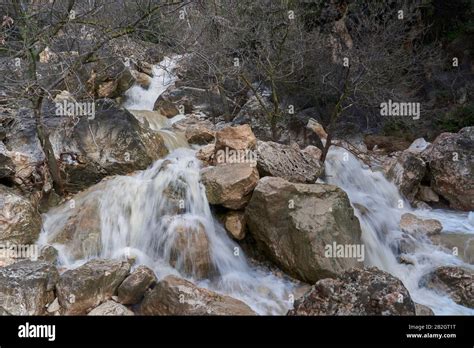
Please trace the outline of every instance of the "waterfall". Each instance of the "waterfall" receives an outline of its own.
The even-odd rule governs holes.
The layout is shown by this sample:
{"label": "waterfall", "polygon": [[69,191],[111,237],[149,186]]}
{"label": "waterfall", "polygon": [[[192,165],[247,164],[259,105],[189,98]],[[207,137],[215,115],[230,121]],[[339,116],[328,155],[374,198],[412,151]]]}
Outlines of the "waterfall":
{"label": "waterfall", "polygon": [[[172,70],[177,60],[166,58],[154,71],[155,75],[148,90],[136,85],[126,92],[127,99],[124,105],[140,122],[163,136],[170,152],[168,156],[156,162],[148,169],[129,176],[116,176],[101,183],[75,197],[75,210],[97,203],[100,219],[100,249],[98,253],[92,248],[85,248],[88,252],[83,259],[77,260],[71,257],[61,244],[52,244],[58,249],[60,264],[66,267],[76,267],[94,257],[135,259],[135,265],[146,265],[155,271],[159,279],[171,273],[190,280],[199,286],[232,296],[243,301],[259,314],[285,314],[291,306],[293,283],[276,277],[266,270],[249,265],[243,251],[228,235],[222,226],[213,218],[206,195],[204,186],[200,182],[200,162],[195,156],[195,150],[190,149],[182,135],[170,130],[170,126],[179,116],[170,120],[152,111],[157,98],[175,79]],[[64,227],[74,210],[61,206],[53,209],[44,216],[43,233],[39,241],[46,244]],[[75,247],[84,248],[84,241]]]}
{"label": "waterfall", "polygon": [[[75,196],[76,210],[96,204],[100,217],[100,250],[92,249],[81,259],[74,259],[61,244],[52,244],[59,250],[59,263],[65,267],[76,267],[94,257],[136,259],[135,265],[146,264],[161,278],[168,274],[174,274],[190,280],[198,285],[243,300],[259,314],[284,314],[291,306],[295,284],[275,276],[268,271],[248,263],[244,253],[212,216],[203,186],[199,180],[200,163],[195,156],[195,150],[190,149],[183,135],[171,130],[172,123],[184,117],[179,115],[170,120],[153,110],[156,99],[177,79],[172,72],[178,58],[167,58],[154,68],[154,75],[148,90],[136,85],[127,91],[124,106],[145,126],[161,134],[171,154],[157,161],[149,168],[133,175],[112,177]],[[459,212],[414,210],[382,173],[365,168],[361,162],[343,149],[332,146],[326,162],[327,182],[337,185],[346,191],[361,223],[362,239],[366,249],[366,264],[375,266],[398,277],[408,289],[414,301],[431,307],[436,314],[474,314],[473,310],[458,305],[447,297],[418,286],[420,278],[439,265],[461,265],[472,268],[427,240],[415,240],[417,248],[411,256],[415,265],[400,264],[397,260],[397,244],[402,235],[399,225],[401,214],[413,211],[416,215],[439,219],[446,231],[474,233],[473,216]],[[52,209],[45,215],[40,243],[46,244],[64,227],[74,210],[64,205]],[[72,247],[84,248],[84,240]],[[366,207],[363,213],[357,207]]]}
{"label": "waterfall", "polygon": [[427,239],[413,239],[417,249],[408,256],[413,260],[414,265],[400,264],[397,260],[397,246],[402,236],[402,232],[399,227],[400,217],[405,213],[409,212],[424,218],[433,218],[439,220],[443,226],[442,233],[457,232],[474,234],[474,227],[469,221],[469,214],[442,210],[423,210],[411,208],[409,202],[402,197],[395,185],[387,180],[382,173],[367,168],[355,157],[344,149],[337,147],[332,147],[325,162],[327,182],[339,186],[347,193],[361,224],[362,234],[362,239],[366,249],[366,264],[375,266],[394,275],[403,282],[415,302],[428,306],[437,314],[443,315],[452,314],[474,314],[474,310],[458,305],[449,298],[423,287],[419,287],[419,282],[422,276],[440,266],[453,265],[461,265],[468,268],[473,268],[451,254],[446,253],[443,249],[433,244]]}

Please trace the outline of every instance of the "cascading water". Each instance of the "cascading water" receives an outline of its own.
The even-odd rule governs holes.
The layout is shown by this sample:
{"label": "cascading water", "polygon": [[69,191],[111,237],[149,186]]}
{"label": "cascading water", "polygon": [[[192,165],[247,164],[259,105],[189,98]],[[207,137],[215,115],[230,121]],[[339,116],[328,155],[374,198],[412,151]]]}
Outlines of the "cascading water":
{"label": "cascading water", "polygon": [[[85,250],[85,258],[76,259],[60,244],[52,244],[59,250],[59,262],[66,267],[76,267],[93,257],[137,259],[135,265],[144,264],[153,269],[159,278],[171,273],[191,280],[197,284],[242,300],[260,314],[284,314],[291,306],[290,295],[294,290],[294,283],[276,277],[267,271],[248,264],[242,250],[229,238],[221,225],[213,219],[203,186],[199,183],[199,162],[183,137],[170,129],[173,123],[185,116],[178,116],[170,120],[153,111],[155,101],[176,79],[172,72],[177,60],[166,58],[155,70],[149,89],[134,86],[126,92],[127,99],[124,105],[145,126],[161,134],[171,154],[156,162],[149,169],[130,176],[119,176],[106,180],[75,197],[76,210],[96,203],[100,218],[100,248],[88,247],[88,240],[73,246]],[[362,237],[366,250],[366,263],[389,272],[403,281],[414,301],[431,307],[436,314],[474,314],[473,310],[458,305],[449,298],[418,286],[421,277],[436,267],[444,265],[459,265],[471,267],[427,240],[414,240],[417,249],[410,255],[415,265],[400,264],[397,260],[396,245],[402,235],[399,226],[401,214],[414,211],[418,216],[435,218],[441,221],[446,232],[474,233],[473,216],[458,212],[413,210],[400,195],[396,187],[385,178],[381,172],[373,172],[345,150],[332,146],[326,161],[327,181],[344,189],[355,207],[363,232]],[[40,243],[49,243],[67,223],[74,210],[63,205],[52,209],[45,217]]]}
{"label": "cascading water", "polygon": [[[168,129],[173,121],[151,111],[157,98],[175,79],[171,72],[176,60],[166,58],[163,62],[164,67],[156,67],[150,87],[146,90],[138,86],[133,87],[125,94],[128,98],[124,106],[132,112],[139,121],[163,135],[170,152],[167,157],[156,162],[148,169],[131,176],[118,176],[105,181],[75,198],[76,210],[96,202],[99,210],[101,235],[99,252],[82,241],[78,246],[86,251],[85,259],[77,260],[72,258],[61,244],[52,244],[58,248],[60,263],[67,267],[76,267],[93,257],[112,258],[136,258],[135,265],[143,264],[153,268],[159,279],[168,274],[174,274],[191,280],[199,286],[206,287],[242,300],[259,314],[284,314],[291,306],[290,300],[293,284],[289,281],[283,280],[262,269],[249,265],[242,250],[229,237],[221,225],[214,220],[207,199],[203,185],[199,181],[200,162],[196,159],[194,150],[189,149],[182,137]],[[48,243],[63,228],[72,212],[66,205],[51,210],[44,218],[43,233],[39,242]]]}
{"label": "cascading water", "polygon": [[428,239],[413,239],[416,249],[409,256],[413,261],[415,265],[407,265],[397,262],[396,253],[397,245],[402,235],[399,225],[401,215],[410,212],[424,218],[433,218],[439,220],[443,226],[443,233],[449,233],[458,232],[472,234],[474,240],[474,226],[470,222],[469,215],[465,213],[440,210],[426,210],[412,209],[407,201],[402,198],[394,184],[390,183],[381,172],[375,172],[366,167],[355,157],[344,149],[337,147],[332,147],[325,162],[327,181],[344,189],[355,207],[355,212],[360,221],[362,230],[362,237],[366,250],[366,264],[375,266],[392,274],[400,279],[408,289],[414,301],[429,306],[437,314],[463,314],[474,315],[474,310],[458,305],[448,297],[440,295],[435,292],[419,286],[421,277],[439,266],[452,265],[461,265],[468,268],[473,266],[464,263],[458,258],[431,243]]}

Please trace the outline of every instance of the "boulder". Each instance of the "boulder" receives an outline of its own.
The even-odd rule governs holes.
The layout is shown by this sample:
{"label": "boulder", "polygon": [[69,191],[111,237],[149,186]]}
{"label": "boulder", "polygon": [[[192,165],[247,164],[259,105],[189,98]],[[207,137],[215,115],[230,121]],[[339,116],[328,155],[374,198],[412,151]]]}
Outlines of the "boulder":
{"label": "boulder", "polygon": [[364,246],[361,241],[361,231],[359,222],[345,192],[336,186],[324,184],[299,184],[291,183],[281,178],[269,177],[264,177],[259,182],[246,209],[247,225],[259,248],[273,261],[289,274],[294,277],[308,283],[313,283],[321,278],[332,277],[350,268],[361,266],[364,256]]}
{"label": "boulder", "polygon": [[[155,104],[155,110],[159,110],[162,105],[173,105],[179,109],[185,114],[190,114],[193,112],[201,112],[211,117],[216,117],[225,113],[225,108],[222,102],[223,98],[220,96],[219,92],[211,89],[205,89],[187,86],[180,81],[177,81],[174,85],[167,89],[157,100]],[[183,66],[180,61],[180,65],[176,68],[181,71]],[[179,70],[177,73],[178,77],[184,75]]]}
{"label": "boulder", "polygon": [[[86,90],[80,89],[73,91],[78,98],[86,97],[90,95],[100,98],[116,98],[121,96],[132,86],[135,81],[134,77],[130,71],[125,65],[121,58],[115,55],[109,55],[96,60],[91,64],[83,64],[73,77],[67,77],[64,84],[60,86],[65,89],[69,86],[87,86]],[[83,84],[78,84],[77,79],[81,80]]]}
{"label": "boulder", "polygon": [[233,238],[237,240],[241,240],[245,238],[246,230],[246,223],[245,212],[241,211],[229,211],[224,217],[224,226],[227,231]]}
{"label": "boulder", "polygon": [[179,220],[176,225],[171,223],[168,225],[171,230],[172,241],[170,244],[169,263],[180,272],[188,276],[198,279],[209,278],[215,270],[211,255],[210,243],[206,233],[205,227],[200,223],[188,223],[184,221],[180,224]]}
{"label": "boulder", "polygon": [[86,194],[96,189],[93,187],[73,197],[75,203],[74,207],[71,207],[72,201],[64,203],[66,204],[57,208],[60,209],[66,209],[67,218],[63,224],[56,223],[50,224],[49,221],[47,225],[56,230],[48,232],[48,243],[53,244],[58,244],[62,245],[63,251],[67,253],[72,259],[77,260],[86,257],[98,256],[101,250],[101,220],[100,215],[99,200],[90,199],[83,204],[80,204],[82,196],[88,195]]}
{"label": "boulder", "polygon": [[139,303],[143,297],[147,289],[151,286],[156,283],[157,279],[153,271],[149,268],[143,265],[140,265],[126,278],[118,288],[118,301],[123,304],[130,305]]}
{"label": "boulder", "polygon": [[318,147],[311,145],[307,145],[302,151],[305,156],[309,156],[314,162],[314,160],[319,161],[321,157],[322,153],[321,149],[318,148]]}
{"label": "boulder", "polygon": [[411,144],[406,151],[414,152],[415,153],[421,153],[432,143],[426,142],[427,141],[423,138],[419,138],[415,140]]}
{"label": "boulder", "polygon": [[439,202],[439,196],[429,187],[420,185],[419,188],[416,198],[422,201],[423,202],[429,202],[427,203],[434,202]]}
{"label": "boulder", "polygon": [[33,244],[37,239],[41,229],[42,220],[40,215],[33,205],[25,198],[6,186],[0,185],[0,242],[9,242],[15,244]]}
{"label": "boulder", "polygon": [[228,296],[219,294],[207,289],[201,288],[186,280],[170,275],[159,281],[153,289],[146,294],[141,306],[141,313],[145,315],[255,315],[255,313],[251,308],[241,301]]}
{"label": "boulder", "polygon": [[323,279],[316,282],[311,291],[301,298],[295,301],[294,309],[289,311],[287,315],[403,315],[415,315],[416,311],[414,303],[402,282],[388,273],[373,267],[369,268],[348,270],[334,279]]}
{"label": "boulder", "polygon": [[245,124],[240,126],[228,127],[224,128],[216,132],[216,139],[215,148],[216,152],[221,150],[225,152],[227,148],[229,150],[240,151],[251,150],[255,149],[257,144],[257,140],[251,129],[249,125]]}
{"label": "boulder", "polygon": [[135,80],[135,83],[142,87],[142,88],[147,89],[150,87],[151,81],[151,77],[147,74],[134,70],[130,70],[131,74]]}
{"label": "boulder", "polygon": [[54,264],[58,263],[57,262],[58,256],[58,250],[52,246],[50,245],[45,245],[41,247],[40,252],[39,260],[40,260]]}
{"label": "boulder", "polygon": [[60,304],[64,311],[63,314],[72,315],[83,315],[103,302],[111,298],[115,293],[119,286],[129,273],[130,269],[130,264],[126,262],[109,260],[94,259],[75,269],[69,270],[62,274],[56,288],[57,296]]}
{"label": "boulder", "polygon": [[400,222],[400,227],[402,231],[412,235],[423,235],[430,236],[438,234],[442,231],[443,227],[439,221],[435,219],[423,219],[419,218],[415,215],[410,213],[406,213],[402,215]]}
{"label": "boulder", "polygon": [[202,145],[210,143],[214,141],[215,137],[215,132],[202,124],[195,124],[197,125],[187,127],[185,132],[185,136],[189,144],[195,144]]}
{"label": "boulder", "polygon": [[221,205],[227,208],[237,210],[243,208],[249,201],[253,190],[257,184],[259,177],[257,169],[248,164],[242,163],[236,163],[213,167],[208,167],[201,170],[201,176],[202,182],[206,189],[206,194],[210,204]]}
{"label": "boulder", "polygon": [[411,202],[413,202],[418,191],[418,187],[426,172],[426,165],[422,158],[417,154],[408,151],[404,151],[393,159],[389,165],[387,172],[387,176],[398,188],[403,195]]}
{"label": "boulder", "polygon": [[447,295],[455,302],[463,306],[474,308],[474,272],[470,269],[453,266],[443,266],[436,269],[432,272],[424,276],[420,281],[420,285],[434,290]]}
{"label": "boulder", "polygon": [[70,192],[77,192],[98,182],[106,176],[115,175],[124,175],[137,170],[144,170],[155,161],[165,156],[168,152],[163,138],[159,133],[142,126],[140,122],[128,111],[110,107],[110,108],[97,111],[93,120],[82,117],[74,127],[71,134],[67,134],[58,129],[51,136],[56,156],[60,158],[60,164],[66,189]]}
{"label": "boulder", "polygon": [[13,315],[41,315],[45,314],[46,306],[54,301],[54,291],[56,283],[58,282],[59,276],[57,269],[49,263],[40,261],[32,261],[27,260],[20,261],[6,267],[0,267],[0,308]]}
{"label": "boulder", "polygon": [[171,118],[179,114],[179,111],[177,107],[170,101],[162,98],[158,98],[154,105],[153,109],[158,111],[164,116],[168,118]]}
{"label": "boulder", "polygon": [[213,144],[209,144],[202,147],[197,151],[196,156],[203,164],[203,165],[208,166],[212,165],[214,161],[215,145]]}
{"label": "boulder", "polygon": [[431,175],[431,188],[437,193],[448,201],[451,208],[467,211],[474,211],[474,127],[467,127],[462,129],[457,133],[443,133],[436,138],[432,144],[424,151]]}
{"label": "boulder", "polygon": [[268,142],[258,141],[256,153],[257,155],[257,166],[260,176],[271,176],[280,177],[291,182],[302,183],[314,183],[323,172],[323,165],[313,156],[300,150],[298,145],[290,146],[272,142]]}
{"label": "boulder", "polygon": [[134,314],[133,312],[123,305],[111,300],[110,300],[103,303],[88,313],[89,316],[133,316]]}

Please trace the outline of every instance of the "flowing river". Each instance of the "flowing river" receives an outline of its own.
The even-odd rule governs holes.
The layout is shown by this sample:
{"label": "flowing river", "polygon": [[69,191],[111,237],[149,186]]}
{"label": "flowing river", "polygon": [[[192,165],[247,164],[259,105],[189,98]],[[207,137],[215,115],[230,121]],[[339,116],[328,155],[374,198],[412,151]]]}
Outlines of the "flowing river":
{"label": "flowing river", "polygon": [[[177,116],[170,120],[152,111],[156,100],[176,79],[172,72],[177,60],[166,58],[154,70],[154,76],[148,90],[136,85],[126,92],[125,107],[134,114],[137,119],[162,135],[170,152],[166,158],[157,161],[148,169],[129,176],[119,176],[108,179],[75,197],[75,209],[79,209],[97,201],[100,214],[101,246],[100,251],[88,250],[84,258],[76,259],[60,244],[52,244],[59,250],[59,262],[64,268],[77,267],[93,257],[112,258],[135,258],[135,265],[143,264],[153,269],[159,278],[169,274],[174,274],[190,280],[196,284],[239,299],[245,302],[260,314],[285,314],[292,305],[296,284],[290,281],[274,275],[268,270],[249,264],[244,253],[212,215],[199,174],[201,163],[195,158],[195,150],[189,148],[183,136],[172,131],[172,124],[185,116]],[[408,289],[414,301],[431,307],[436,314],[474,314],[474,311],[458,305],[448,298],[418,286],[419,279],[436,266],[450,264],[471,267],[427,241],[417,241],[417,251],[412,256],[415,265],[404,265],[397,262],[393,246],[401,234],[398,227],[400,216],[405,212],[413,211],[406,201],[403,209],[398,208],[398,202],[403,199],[393,184],[386,180],[382,174],[365,168],[356,158],[350,155],[343,158],[345,150],[334,147],[329,154],[326,165],[327,181],[344,189],[353,204],[358,203],[369,209],[364,215],[355,209],[361,224],[366,252],[366,264],[376,266],[398,277]],[[416,215],[437,218],[448,232],[460,231],[474,234],[474,227],[467,214],[435,210],[431,211],[416,211]],[[46,244],[62,229],[73,212],[66,203],[50,210],[44,217],[44,223],[40,243]],[[200,243],[199,234],[205,233],[214,272],[211,277],[203,277],[197,266],[200,262],[193,251],[194,243]],[[188,236],[184,240],[184,252],[178,257],[174,251],[175,238],[184,230]]]}

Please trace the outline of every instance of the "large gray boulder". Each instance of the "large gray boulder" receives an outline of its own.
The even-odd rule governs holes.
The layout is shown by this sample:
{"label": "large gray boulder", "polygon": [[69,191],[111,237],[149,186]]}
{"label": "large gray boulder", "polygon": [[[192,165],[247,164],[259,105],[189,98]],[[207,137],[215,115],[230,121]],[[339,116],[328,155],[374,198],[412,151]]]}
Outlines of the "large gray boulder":
{"label": "large gray boulder", "polygon": [[146,291],[149,287],[156,283],[157,279],[153,271],[149,268],[143,265],[141,265],[130,274],[121,284],[118,289],[118,301],[123,304],[134,304],[139,303]]}
{"label": "large gray boulder", "polygon": [[146,294],[141,306],[141,313],[147,315],[255,315],[255,312],[243,302],[234,298],[216,293],[210,290],[198,287],[189,281],[170,275],[159,281],[153,289]]}
{"label": "large gray boulder", "polygon": [[103,302],[111,298],[115,293],[119,286],[129,273],[130,269],[130,264],[126,262],[109,260],[94,259],[75,269],[69,270],[62,274],[56,288],[58,300],[63,310],[63,314],[72,315],[83,315]]}
{"label": "large gray boulder", "polygon": [[106,176],[115,175],[124,175],[137,170],[144,170],[156,160],[165,156],[168,152],[163,139],[160,134],[145,127],[128,111],[112,107],[97,111],[93,120],[83,116],[74,127],[70,135],[58,129],[52,136],[52,142],[55,149],[55,155],[61,159],[61,168],[64,174],[65,187],[70,192],[77,192],[98,182]]}
{"label": "large gray boulder", "polygon": [[453,266],[443,266],[436,269],[423,277],[420,281],[420,285],[434,290],[442,294],[447,295],[453,299],[453,301],[463,306],[474,308],[474,272],[470,269]]}
{"label": "large gray boulder", "polygon": [[314,183],[323,173],[323,166],[319,160],[311,155],[300,150],[296,143],[292,146],[280,144],[275,142],[268,142],[258,141],[256,153],[257,155],[257,166],[260,176],[273,176],[283,178],[291,182],[302,183]]}
{"label": "large gray boulder", "polygon": [[58,270],[52,264],[45,262],[24,260],[26,261],[20,261],[6,267],[0,267],[0,310],[6,314],[17,315],[41,315],[45,314],[46,308],[55,298],[54,293],[55,286],[59,278]]}
{"label": "large gray boulder", "polygon": [[246,209],[247,222],[249,230],[255,239],[259,248],[273,261],[289,274],[305,282],[312,283],[322,278],[333,277],[347,269],[361,265],[365,255],[364,247],[361,241],[361,231],[359,222],[345,192],[336,186],[323,184],[299,184],[291,183],[281,178],[271,177],[264,177],[259,182]]}
{"label": "large gray boulder", "polygon": [[469,211],[474,210],[474,127],[467,127],[462,129],[457,133],[443,133],[437,137],[429,147],[423,153],[428,163],[431,175],[431,188],[449,202],[451,208]]}
{"label": "large gray boulder", "polygon": [[405,151],[393,158],[388,165],[387,176],[398,188],[403,195],[411,202],[414,202],[417,192],[418,194],[419,186],[426,173],[426,164],[419,154],[409,151]]}
{"label": "large gray boulder", "polygon": [[0,185],[0,242],[9,242],[15,244],[31,244],[36,241],[40,233],[42,220],[40,215],[31,202],[8,187]]}
{"label": "large gray boulder", "polygon": [[371,266],[371,268],[353,269],[346,272],[334,279],[326,279],[320,280],[301,298],[295,301],[294,309],[289,311],[288,315],[403,315],[416,315],[415,304],[412,300],[408,291],[400,280],[387,273]]}

